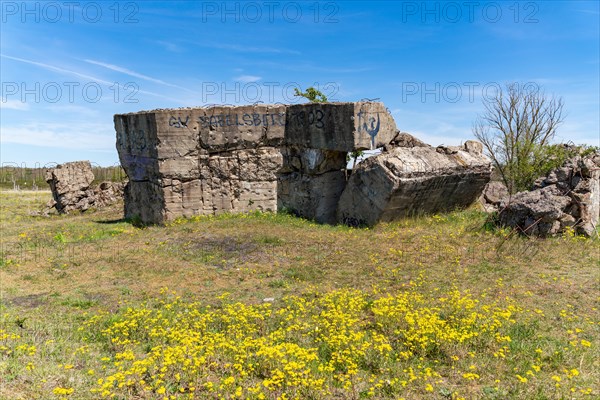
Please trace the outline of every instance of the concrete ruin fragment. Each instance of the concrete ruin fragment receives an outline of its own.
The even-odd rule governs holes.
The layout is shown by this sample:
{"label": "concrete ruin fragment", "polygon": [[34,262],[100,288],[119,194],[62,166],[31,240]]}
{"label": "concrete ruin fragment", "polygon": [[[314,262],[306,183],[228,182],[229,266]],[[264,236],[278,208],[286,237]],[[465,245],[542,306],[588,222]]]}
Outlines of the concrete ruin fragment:
{"label": "concrete ruin fragment", "polygon": [[[471,141],[461,148],[434,148],[405,133],[399,133],[392,117],[382,103],[372,102],[350,103],[314,103],[295,105],[224,106],[151,111],[117,115],[114,119],[117,136],[117,148],[122,165],[130,180],[125,192],[125,214],[127,218],[138,217],[145,223],[161,223],[176,218],[225,212],[270,211],[285,209],[303,217],[326,223],[339,222],[373,224],[381,220],[390,220],[416,211],[435,212],[465,206],[477,198],[490,175],[490,163],[481,153],[481,145]],[[348,152],[384,148],[383,153],[360,164],[348,182],[345,175]],[[411,169],[407,166],[414,162],[422,169]],[[363,208],[377,206],[369,211]]]}
{"label": "concrete ruin fragment", "polygon": [[518,193],[509,198],[505,198],[500,207],[498,218],[499,225],[516,229],[525,234],[542,237],[564,232],[567,228],[571,228],[577,233],[590,237],[595,236],[600,218],[600,154],[596,153],[585,157],[578,156],[565,162],[561,167],[557,168],[535,182],[533,190]]}
{"label": "concrete ruin fragment", "polygon": [[285,145],[294,145],[306,148],[344,152],[351,152],[357,150],[373,150],[384,146],[394,139],[397,129],[393,118],[382,103],[376,102],[357,102],[353,103],[314,103],[290,105],[287,110],[285,141]]}
{"label": "concrete ruin fragment", "polygon": [[391,221],[402,217],[430,213],[444,212],[469,206],[476,200],[489,180],[491,171],[490,163],[472,143],[467,142],[463,148],[455,147],[396,147],[376,157],[372,157],[362,162],[352,174],[338,204],[338,220],[346,224],[355,225],[372,225],[380,221]]}
{"label": "concrete ruin fragment", "polygon": [[161,223],[183,216],[214,214],[221,212],[277,211],[277,173],[282,165],[282,156],[279,148],[283,142],[285,123],[285,105],[259,105],[236,107],[222,106],[206,108],[172,109],[116,115],[114,121],[117,134],[117,148],[121,163],[130,180],[125,191],[125,216],[129,218],[138,217],[145,223]]}
{"label": "concrete ruin fragment", "polygon": [[76,161],[59,165],[46,171],[46,180],[50,187],[53,198],[47,205],[47,210],[53,207],[60,213],[68,213],[72,211],[85,211],[93,207],[95,208],[104,207],[118,201],[123,195],[123,184],[118,182],[102,182],[101,184],[93,186],[94,176],[91,165],[89,161]]}
{"label": "concrete ruin fragment", "polygon": [[509,192],[505,184],[499,181],[490,181],[483,190],[483,191],[479,199],[479,202],[485,212],[491,213],[500,211],[501,204],[506,201],[509,196]]}
{"label": "concrete ruin fragment", "polygon": [[394,120],[382,103],[372,102],[359,102],[355,103],[311,103],[288,106],[283,148],[284,162],[282,168],[279,172],[278,205],[280,209],[285,209],[305,218],[311,219],[321,223],[337,223],[337,204],[346,187],[346,166],[348,153],[360,150],[372,150],[389,144],[396,137],[397,129]]}

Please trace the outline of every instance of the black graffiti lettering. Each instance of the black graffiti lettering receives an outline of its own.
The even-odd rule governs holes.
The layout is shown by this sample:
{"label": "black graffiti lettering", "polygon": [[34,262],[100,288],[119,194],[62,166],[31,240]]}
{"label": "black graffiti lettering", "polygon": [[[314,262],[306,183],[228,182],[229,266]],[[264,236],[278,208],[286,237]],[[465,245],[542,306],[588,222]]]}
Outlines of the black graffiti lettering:
{"label": "black graffiti lettering", "polygon": [[186,117],[184,122],[180,117],[171,116],[169,119],[169,126],[173,127],[178,128],[188,127],[189,118],[191,117],[187,116]]}
{"label": "black graffiti lettering", "polygon": [[207,117],[202,116],[198,118],[198,120],[200,123],[202,128],[207,128],[209,125],[209,121],[208,117]]}
{"label": "black graffiti lettering", "polygon": [[146,149],[147,145],[146,136],[144,130],[140,129],[136,131],[134,130],[132,133],[132,137],[137,145],[136,148],[141,152]]}
{"label": "black graffiti lettering", "polygon": [[303,111],[301,111],[298,115],[298,116],[300,123],[301,126],[305,126],[306,118],[306,113]]}
{"label": "black graffiti lettering", "polygon": [[[258,113],[234,114],[220,114],[209,116],[201,116],[197,117],[197,122],[201,128],[209,128],[213,129],[217,127],[242,126],[265,126],[265,127],[278,125],[285,126],[286,124],[285,112],[276,114],[266,113],[262,114]],[[190,116],[182,117],[171,116],[168,120],[168,126],[175,128],[189,128]],[[318,110],[314,115],[309,113],[308,117],[310,124],[314,123],[321,127],[322,123],[321,120],[323,115],[322,111]],[[299,124],[304,125],[306,121],[307,117],[303,111],[295,116]]]}
{"label": "black graffiti lettering", "polygon": [[318,108],[315,112],[316,115],[315,120],[315,126],[320,129],[324,128],[325,126],[323,119],[324,115],[323,111],[319,109]]}
{"label": "black graffiti lettering", "polygon": [[285,113],[279,113],[278,115],[279,125],[282,126],[286,126],[286,124]]}
{"label": "black graffiti lettering", "polygon": [[[291,114],[291,115],[287,122],[291,122],[296,124],[301,127],[312,126],[321,129],[325,127],[324,117],[324,113],[321,109],[317,109],[312,111],[307,112],[303,111],[296,113]],[[285,126],[285,119],[282,119],[285,117],[285,113],[279,114],[280,122],[280,126]]]}
{"label": "black graffiti lettering", "polygon": [[369,125],[365,124],[365,129],[369,135],[373,138],[378,134],[380,127],[380,118],[378,113],[377,115],[377,119],[376,121],[374,117],[369,117],[369,121],[368,119]]}

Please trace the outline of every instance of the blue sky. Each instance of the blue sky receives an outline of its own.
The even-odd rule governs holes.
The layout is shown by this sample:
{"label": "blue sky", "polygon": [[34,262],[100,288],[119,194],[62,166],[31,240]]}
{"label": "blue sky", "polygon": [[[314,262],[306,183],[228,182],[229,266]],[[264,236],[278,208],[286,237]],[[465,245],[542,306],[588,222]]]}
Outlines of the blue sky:
{"label": "blue sky", "polygon": [[566,118],[558,133],[558,140],[600,145],[600,27],[600,1],[472,1],[438,2],[284,1],[196,2],[106,1],[58,1],[24,2],[2,1],[0,66],[2,90],[0,123],[2,164],[39,165],[86,159],[100,165],[118,164],[112,114],[148,109],[193,106],[218,103],[233,104],[295,102],[293,87],[316,86],[333,100],[350,101],[379,98],[391,110],[399,128],[433,145],[459,143],[472,138],[471,124],[483,107],[481,101],[498,86],[513,81],[538,85],[548,94],[564,97]]}

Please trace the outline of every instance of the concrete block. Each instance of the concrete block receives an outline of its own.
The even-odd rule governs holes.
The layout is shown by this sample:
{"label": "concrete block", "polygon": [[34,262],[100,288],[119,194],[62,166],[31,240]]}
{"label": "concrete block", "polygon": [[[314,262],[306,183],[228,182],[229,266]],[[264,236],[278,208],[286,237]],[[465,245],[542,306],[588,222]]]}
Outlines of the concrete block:
{"label": "concrete block", "polygon": [[316,221],[320,223],[335,223],[337,206],[340,196],[346,185],[345,175],[343,171],[333,171],[318,175],[307,175],[295,172],[281,175],[278,182],[277,200],[279,209],[286,209],[302,217]]}
{"label": "concrete block", "polygon": [[458,150],[449,154],[430,147],[422,147],[404,148],[400,147],[368,159],[359,164],[351,176],[338,204],[337,216],[339,222],[354,225],[373,225],[380,221],[388,221],[417,214],[442,212],[469,206],[480,196],[491,175],[491,167],[488,159],[463,150]]}
{"label": "concrete block", "polygon": [[354,103],[313,103],[293,105],[289,106],[286,115],[286,124],[284,144],[290,146],[294,145],[309,148],[347,152],[351,152],[356,150],[375,149],[385,146],[395,137],[397,130],[394,120],[385,107],[383,103],[375,102],[356,102]]}

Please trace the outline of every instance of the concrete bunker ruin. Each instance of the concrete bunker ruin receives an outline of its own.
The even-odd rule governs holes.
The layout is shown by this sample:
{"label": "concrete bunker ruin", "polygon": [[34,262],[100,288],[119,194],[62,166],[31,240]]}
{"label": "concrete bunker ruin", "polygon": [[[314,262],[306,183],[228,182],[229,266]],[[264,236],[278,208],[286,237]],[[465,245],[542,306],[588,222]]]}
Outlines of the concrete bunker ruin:
{"label": "concrete bunker ruin", "polygon": [[[470,205],[478,198],[490,177],[491,167],[489,161],[481,152],[481,145],[470,141],[460,147],[431,147],[404,133],[399,133],[393,118],[381,102],[347,102],[283,105],[216,106],[200,108],[162,109],[115,115],[114,120],[120,161],[130,180],[125,190],[125,217],[139,218],[146,224],[160,224],[179,217],[216,214],[224,212],[274,211],[285,209],[321,223],[373,224],[420,212],[439,212]],[[347,154],[356,150],[384,148],[382,153],[358,164],[347,181]]]}

